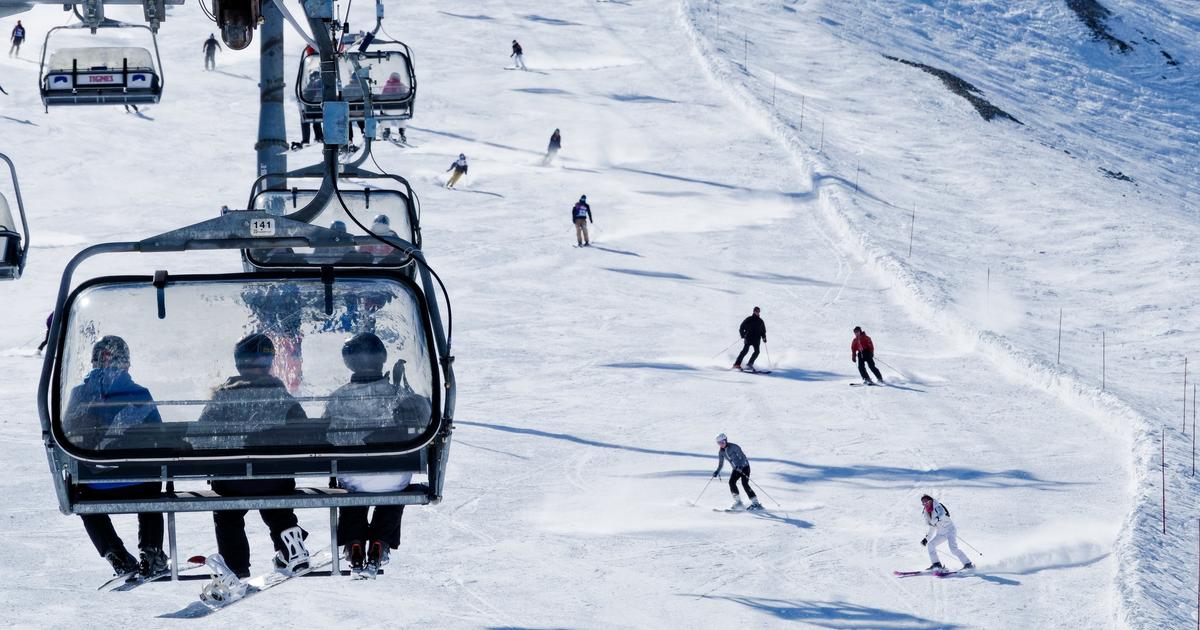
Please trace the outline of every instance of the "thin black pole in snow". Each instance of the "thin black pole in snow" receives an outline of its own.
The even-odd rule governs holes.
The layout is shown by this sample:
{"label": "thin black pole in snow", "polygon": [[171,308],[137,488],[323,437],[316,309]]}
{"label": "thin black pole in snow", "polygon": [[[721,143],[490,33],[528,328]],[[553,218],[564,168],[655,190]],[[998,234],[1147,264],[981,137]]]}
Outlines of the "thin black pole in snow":
{"label": "thin black pole in snow", "polygon": [[911,258],[912,249],[913,243],[913,236],[915,228],[915,220],[916,206],[914,203],[914,207],[912,213],[912,218],[910,222],[910,241],[909,245],[907,258]]}
{"label": "thin black pole in snow", "polygon": [[1061,349],[1062,327],[1062,321],[1063,311],[1060,307],[1060,314],[1058,328],[1058,345],[1056,363],[1058,365],[1061,361]]}
{"label": "thin black pole in snow", "polygon": [[859,177],[861,170],[861,163],[856,163],[856,173],[854,183],[855,192],[858,193],[859,191]]}

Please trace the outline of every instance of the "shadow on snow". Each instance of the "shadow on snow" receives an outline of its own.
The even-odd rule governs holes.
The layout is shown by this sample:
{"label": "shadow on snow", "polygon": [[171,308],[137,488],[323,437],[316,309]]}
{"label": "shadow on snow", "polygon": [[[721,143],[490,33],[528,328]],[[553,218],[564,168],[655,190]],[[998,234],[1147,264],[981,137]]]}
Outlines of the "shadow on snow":
{"label": "shadow on snow", "polygon": [[[779,620],[803,622],[819,627],[834,628],[868,628],[882,630],[916,629],[925,630],[957,628],[961,626],[938,622],[904,613],[839,601],[815,601],[791,600],[742,596],[716,596],[704,595],[699,599],[723,600],[739,604],[773,616]],[[686,593],[680,596],[694,596]]]}

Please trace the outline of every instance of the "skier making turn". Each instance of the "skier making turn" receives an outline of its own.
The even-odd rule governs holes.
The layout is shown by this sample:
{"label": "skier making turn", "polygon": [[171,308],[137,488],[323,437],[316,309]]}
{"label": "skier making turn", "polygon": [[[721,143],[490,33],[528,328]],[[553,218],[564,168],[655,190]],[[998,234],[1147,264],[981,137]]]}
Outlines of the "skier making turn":
{"label": "skier making turn", "polygon": [[590,206],[587,201],[586,195],[581,195],[580,199],[573,207],[571,213],[572,219],[576,230],[577,246],[581,247],[586,246],[590,246],[590,240],[587,225],[589,222],[593,222]]}
{"label": "skier making turn", "polygon": [[514,70],[515,69],[527,70],[523,60],[523,50],[520,44],[514,39],[512,42],[512,52],[509,56],[515,60]]}
{"label": "skier making turn", "polygon": [[446,172],[453,170],[454,171],[445,186],[447,188],[453,188],[460,178],[468,172],[468,166],[465,154],[460,154],[457,160],[452,163]]}
{"label": "skier making turn", "polygon": [[923,508],[922,513],[929,529],[925,537],[921,540],[921,544],[926,547],[932,564],[926,571],[945,571],[944,567],[939,560],[936,547],[943,542],[948,542],[948,546],[952,554],[963,563],[962,570],[973,569],[974,565],[970,560],[958,547],[956,527],[950,517],[949,511],[941,504],[928,495],[922,495],[921,500]]}
{"label": "skier making turn", "polygon": [[561,148],[561,136],[560,129],[556,128],[550,138],[546,154],[543,159],[542,164],[544,166],[549,165],[557,155],[557,154]]}
{"label": "skier making turn", "polygon": [[750,472],[750,463],[741,448],[736,444],[727,441],[727,436],[723,433],[717,436],[716,441],[720,449],[718,469],[713,473],[713,477],[718,477],[727,458],[732,469],[729,484],[734,503],[729,510],[738,510],[744,507],[736,484],[740,480],[751,502],[747,510],[759,510],[763,507],[758,501],[754,492],[749,484]]}
{"label": "skier making turn", "polygon": [[739,328],[739,333],[743,341],[744,345],[735,362],[733,369],[743,370],[742,360],[752,346],[754,351],[746,367],[750,371],[755,371],[754,362],[758,357],[760,352],[759,346],[760,342],[767,343],[765,323],[760,316],[760,308],[755,306],[751,315],[744,319]]}
{"label": "skier making turn", "polygon": [[882,375],[875,365],[873,360],[874,348],[872,340],[860,327],[856,326],[853,330],[855,337],[851,344],[852,356],[852,362],[857,362],[859,371],[865,385],[874,385],[867,372],[868,366],[880,383],[884,382]]}

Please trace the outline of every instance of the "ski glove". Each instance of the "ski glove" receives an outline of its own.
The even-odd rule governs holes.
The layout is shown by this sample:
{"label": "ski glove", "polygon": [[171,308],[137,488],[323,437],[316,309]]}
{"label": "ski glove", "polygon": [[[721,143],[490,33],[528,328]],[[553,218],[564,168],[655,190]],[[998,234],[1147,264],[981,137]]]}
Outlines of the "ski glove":
{"label": "ski glove", "polygon": [[927,546],[927,538],[924,538],[920,541],[922,546]]}
{"label": "ski glove", "polygon": [[714,472],[712,475],[713,478],[717,478],[719,474],[719,470],[718,472]]}

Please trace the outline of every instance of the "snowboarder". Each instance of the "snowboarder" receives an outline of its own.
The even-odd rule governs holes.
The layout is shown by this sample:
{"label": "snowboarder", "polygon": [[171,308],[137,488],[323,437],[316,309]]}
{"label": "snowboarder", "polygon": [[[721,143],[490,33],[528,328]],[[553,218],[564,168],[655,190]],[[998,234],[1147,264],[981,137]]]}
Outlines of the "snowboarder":
{"label": "snowboarder", "polygon": [[924,519],[928,527],[926,535],[921,541],[922,546],[926,546],[932,564],[926,571],[934,571],[945,570],[938,557],[936,547],[944,541],[948,543],[949,549],[963,565],[963,570],[973,569],[974,565],[970,560],[958,547],[956,527],[950,517],[949,511],[941,504],[928,495],[923,495],[921,499]]}
{"label": "snowboarder", "polygon": [[543,160],[542,165],[549,165],[556,156],[561,147],[561,139],[560,130],[556,128],[552,134],[549,141],[547,152]]}
{"label": "snowboarder", "polygon": [[520,44],[514,39],[512,42],[512,52],[509,57],[516,59],[514,69],[528,70],[523,61],[523,50]]}
{"label": "snowboarder", "polygon": [[868,366],[880,384],[885,382],[873,359],[874,349],[872,339],[857,325],[853,330],[855,336],[851,346],[852,354],[852,362],[857,362],[859,372],[865,385],[874,385],[867,372]]}
{"label": "snowboarder", "polygon": [[[103,337],[92,346],[92,368],[81,384],[72,389],[64,416],[64,430],[74,445],[90,450],[101,450],[118,437],[126,426],[163,422],[150,392],[134,382],[129,374],[130,358],[128,345],[121,337],[111,335]],[[164,527],[162,514],[155,512],[137,513],[140,562],[132,556],[115,530],[108,514],[81,514],[85,529],[98,553],[110,563],[116,575],[137,574],[146,577],[161,573],[168,568],[167,556],[162,550]],[[80,498],[106,500],[157,498],[162,488],[158,482],[136,483],[113,482],[80,485]]]}
{"label": "snowboarder", "polygon": [[760,351],[760,342],[767,343],[765,322],[760,318],[760,308],[755,306],[751,315],[744,319],[739,328],[739,333],[743,341],[744,345],[735,362],[733,369],[743,370],[742,360],[752,347],[754,351],[751,355],[746,367],[750,371],[754,371],[754,361],[758,358]]}
{"label": "snowboarder", "polygon": [[210,33],[210,37],[203,43],[204,61],[206,71],[215,70],[215,54],[220,47],[214,34]]}
{"label": "snowboarder", "polygon": [[[235,346],[234,357],[238,374],[216,388],[212,399],[201,412],[198,422],[224,425],[213,430],[221,441],[216,448],[228,448],[241,446],[240,442],[291,422],[305,421],[307,417],[302,407],[288,392],[282,381],[269,373],[275,358],[275,346],[265,334],[255,333],[240,340]],[[295,571],[307,568],[309,553],[302,543],[307,534],[300,526],[292,509],[261,509],[259,515],[268,527],[276,552],[274,563],[277,568]],[[213,513],[218,550],[231,570],[241,579],[250,576],[250,550],[246,535],[244,518],[248,510],[226,510]],[[240,496],[266,494],[288,494],[295,490],[295,479],[211,481],[212,490],[221,496]]]}
{"label": "snowboarder", "polygon": [[[359,446],[371,441],[373,434],[401,442],[426,429],[431,417],[431,406],[428,399],[397,383],[390,382],[384,370],[388,351],[375,333],[363,332],[346,339],[342,349],[343,362],[351,372],[350,382],[333,391],[322,417],[329,422],[328,431],[330,442],[340,446]],[[338,538],[343,541],[345,556],[354,572],[366,571],[372,575],[388,562],[390,551],[400,545],[403,505],[374,506],[372,516],[368,519],[369,506],[342,507],[339,511]],[[411,482],[411,474],[399,472],[341,476],[337,479],[342,487],[358,492],[394,492],[403,490]]]}
{"label": "snowboarder", "polygon": [[11,39],[12,45],[9,52],[9,57],[15,56],[19,58],[19,50],[26,37],[26,30],[19,19],[16,25],[11,32]]}
{"label": "snowboarder", "polygon": [[39,345],[37,349],[38,353],[41,354],[48,343],[49,339],[51,323],[53,315],[53,311],[47,315],[45,324],[46,328],[45,335],[43,339]]}
{"label": "snowboarder", "polygon": [[749,484],[750,474],[750,463],[741,448],[736,444],[727,441],[727,436],[723,433],[716,436],[716,441],[719,447],[719,466],[712,476],[718,477],[727,458],[732,469],[729,484],[734,502],[730,509],[735,510],[744,508],[737,486],[739,479],[751,502],[748,510],[758,510],[763,508]]}
{"label": "snowboarder", "polygon": [[581,195],[579,201],[573,206],[571,215],[576,229],[577,245],[581,247],[586,246],[590,246],[590,241],[588,231],[587,224],[593,222],[590,206],[587,201],[586,195]]}
{"label": "snowboarder", "polygon": [[453,170],[454,172],[444,187],[448,188],[453,188],[457,181],[468,172],[468,166],[465,154],[460,154],[457,160],[452,163],[446,172]]}

